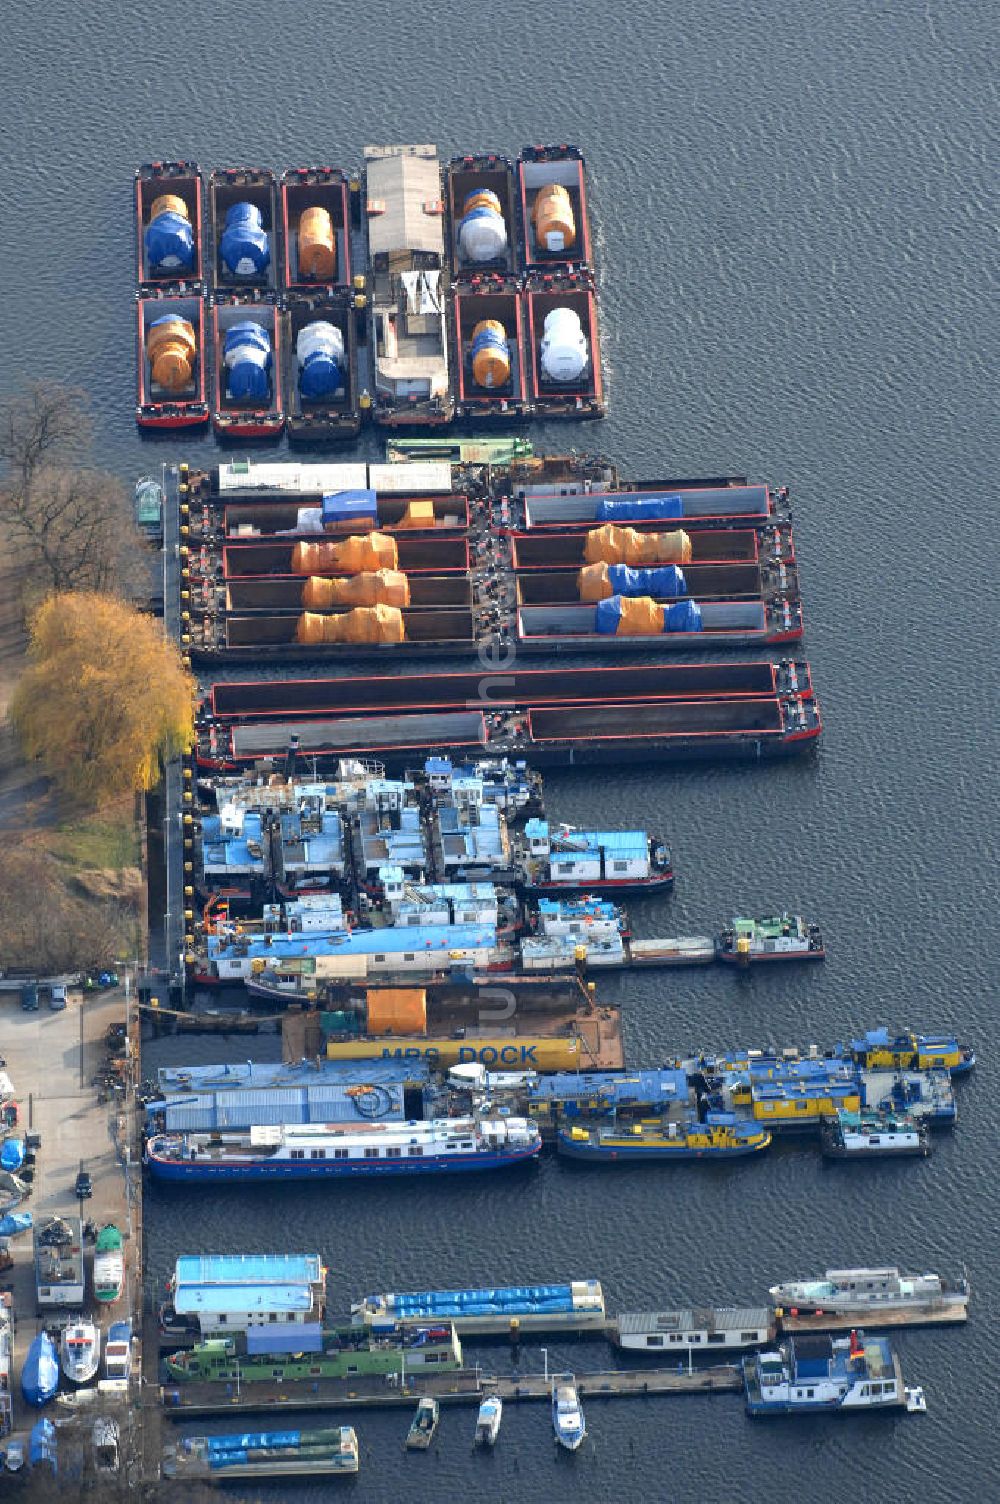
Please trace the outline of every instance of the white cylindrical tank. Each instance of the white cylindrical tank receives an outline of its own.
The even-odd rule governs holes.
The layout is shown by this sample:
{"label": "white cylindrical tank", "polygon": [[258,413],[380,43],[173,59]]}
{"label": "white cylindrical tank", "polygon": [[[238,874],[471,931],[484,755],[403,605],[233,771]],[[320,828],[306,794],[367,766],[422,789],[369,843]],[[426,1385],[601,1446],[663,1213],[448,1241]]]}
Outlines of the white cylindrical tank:
{"label": "white cylindrical tank", "polygon": [[507,248],[507,232],[498,195],[491,190],[483,189],[466,195],[463,213],[458,232],[459,247],[464,258],[474,263],[486,263],[500,258]]}
{"label": "white cylindrical tank", "polygon": [[546,316],[541,344],[540,362],[543,375],[552,381],[566,383],[578,380],[586,369],[589,357],[587,339],[583,332],[579,315],[568,306],[552,309]]}

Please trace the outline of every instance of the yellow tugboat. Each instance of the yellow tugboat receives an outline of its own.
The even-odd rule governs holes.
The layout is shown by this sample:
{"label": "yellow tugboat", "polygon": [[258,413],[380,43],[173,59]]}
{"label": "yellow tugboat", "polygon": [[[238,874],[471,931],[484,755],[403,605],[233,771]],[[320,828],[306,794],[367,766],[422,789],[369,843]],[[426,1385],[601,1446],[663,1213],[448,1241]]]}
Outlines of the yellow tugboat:
{"label": "yellow tugboat", "polygon": [[740,1122],[733,1113],[710,1112],[704,1121],[646,1120],[627,1125],[603,1126],[577,1126],[560,1129],[557,1140],[558,1152],[566,1157],[589,1161],[709,1159],[742,1156],[762,1151],[770,1145],[772,1134],[752,1123]]}

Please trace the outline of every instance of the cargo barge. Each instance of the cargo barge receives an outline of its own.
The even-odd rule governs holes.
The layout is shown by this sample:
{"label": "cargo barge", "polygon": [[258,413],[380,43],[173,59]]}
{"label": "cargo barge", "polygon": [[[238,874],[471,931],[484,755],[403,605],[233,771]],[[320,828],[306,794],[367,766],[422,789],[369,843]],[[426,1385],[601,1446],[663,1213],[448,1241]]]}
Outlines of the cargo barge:
{"label": "cargo barge", "polygon": [[282,316],[283,383],[287,410],[288,439],[316,446],[353,440],[361,429],[356,318],[352,297],[315,292],[286,295]]}
{"label": "cargo barge", "polygon": [[211,1483],[233,1482],[248,1484],[255,1480],[301,1479],[356,1475],[361,1467],[357,1436],[352,1426],[340,1426],[326,1429],[311,1428],[184,1437],[178,1450],[170,1449],[164,1462],[163,1475],[176,1481],[186,1480]]}
{"label": "cargo barge", "polygon": [[349,517],[337,518],[334,502],[347,492],[336,493],[314,507],[279,501],[227,503],[222,511],[221,526],[217,515],[210,512],[207,520],[193,526],[194,537],[217,546],[220,541],[268,541],[281,538],[309,541],[334,540],[367,527],[381,533],[423,536],[443,533],[464,537],[470,526],[469,500],[462,495],[381,495],[366,489],[364,479],[352,495],[371,497],[370,514],[362,521]]}
{"label": "cargo barge", "polygon": [[374,421],[384,427],[437,426],[451,422],[454,412],[449,369],[448,304],[450,279],[445,249],[440,169],[436,148],[429,145],[369,146],[364,148],[366,213],[368,220],[368,285],[371,313],[371,347],[374,370]]}
{"label": "cargo barge", "polygon": [[203,177],[197,163],[182,161],[161,161],[144,164],[135,173],[135,197],[137,280],[140,290],[147,292],[170,290],[197,292],[203,288],[205,279],[203,256]]}
{"label": "cargo barge", "polygon": [[517,162],[517,187],[519,199],[523,262],[526,269],[551,269],[569,266],[591,266],[592,250],[584,156],[577,147],[565,144],[556,146],[525,146]]}
{"label": "cargo barge", "polygon": [[154,429],[178,429],[203,425],[209,418],[207,390],[210,342],[207,336],[206,304],[201,293],[179,294],[139,294],[136,301],[137,319],[137,382],[136,421],[140,427]]}
{"label": "cargo barge", "polygon": [[452,157],[445,169],[445,190],[449,229],[451,263],[457,279],[468,280],[489,272],[510,278],[518,271],[518,250],[519,230],[513,162],[501,153],[479,153]]}
{"label": "cargo barge", "polygon": [[253,292],[219,294],[213,299],[211,320],[214,373],[213,427],[218,435],[228,438],[267,439],[280,436],[285,420],[282,372],[281,321],[275,304],[268,296]]}
{"label": "cargo barge", "polygon": [[276,295],[279,284],[278,272],[280,251],[277,183],[274,172],[266,168],[233,168],[213,170],[208,179],[210,254],[209,261],[213,289],[219,293],[237,293],[250,290]]}
{"label": "cargo barge", "polygon": [[631,489],[594,491],[585,480],[558,481],[548,489],[543,483],[532,482],[530,475],[524,481],[512,476],[512,524],[528,532],[543,530],[585,530],[608,525],[627,526],[642,531],[648,528],[683,527],[763,526],[787,510],[788,490],[784,488],[775,495],[767,484],[748,484],[740,477],[717,483],[672,481],[640,483]]}
{"label": "cargo barge", "polygon": [[524,293],[512,278],[478,276],[469,284],[459,283],[454,290],[455,392],[455,416],[479,423],[521,421],[534,411],[529,379],[530,365],[525,363],[526,314]]}
{"label": "cargo barge", "polygon": [[604,416],[605,406],[596,290],[587,275],[570,267],[557,272],[531,275],[524,295],[531,400],[534,413],[542,419],[594,419]]}
{"label": "cargo barge", "polygon": [[350,177],[342,169],[331,167],[299,167],[286,170],[280,180],[282,243],[282,281],[286,292],[347,291],[352,290],[352,273],[350,235]]}

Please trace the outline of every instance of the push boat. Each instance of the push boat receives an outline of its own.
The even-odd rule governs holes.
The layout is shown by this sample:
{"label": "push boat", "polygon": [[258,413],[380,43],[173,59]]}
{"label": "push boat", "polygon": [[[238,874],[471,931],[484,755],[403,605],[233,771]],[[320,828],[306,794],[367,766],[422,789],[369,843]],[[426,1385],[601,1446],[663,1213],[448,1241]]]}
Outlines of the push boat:
{"label": "push boat", "polygon": [[281,320],[274,303],[267,294],[245,293],[217,295],[213,302],[211,318],[214,371],[212,423],[217,435],[228,438],[266,439],[279,436],[285,423],[282,371]]}
{"label": "push boat", "polygon": [[269,168],[236,168],[214,170],[208,179],[209,229],[211,247],[210,272],[214,289],[219,293],[236,294],[247,291],[276,295],[279,283],[278,199],[275,175]]}
{"label": "push boat", "polygon": [[880,1318],[904,1313],[913,1318],[925,1313],[930,1320],[966,1321],[970,1292],[967,1280],[949,1281],[934,1273],[903,1275],[896,1266],[864,1268],[830,1269],[820,1278],[780,1283],[768,1289],[770,1302],[783,1319],[831,1316],[854,1319],[869,1325],[878,1325]]}
{"label": "push boat", "polygon": [[161,161],[142,165],[135,173],[137,282],[140,289],[155,290],[183,287],[195,293],[203,286],[205,275],[203,260],[203,178],[198,164],[184,161]]}
{"label": "push boat", "polygon": [[176,1478],[204,1477],[213,1482],[316,1477],[357,1474],[360,1466],[359,1446],[354,1428],[349,1426],[328,1428],[296,1429],[188,1437],[181,1442],[179,1453],[164,1471]]}
{"label": "push boat", "polygon": [[827,1158],[856,1160],[873,1158],[919,1156],[926,1157],[931,1153],[931,1140],[926,1123],[906,1113],[862,1111],[856,1112],[842,1111],[823,1119],[820,1128],[822,1154]]}
{"label": "push boat", "polygon": [[498,1439],[502,1417],[502,1400],[499,1395],[489,1395],[480,1403],[474,1436],[474,1445],[481,1447],[493,1447]]}
{"label": "push boat", "polygon": [[482,1171],[506,1168],[537,1157],[542,1145],[537,1127],[524,1119],[482,1119],[446,1119],[370,1125],[319,1125],[295,1124],[253,1127],[243,1132],[202,1133],[198,1132],[153,1136],[146,1145],[146,1162],[153,1178],[207,1184],[228,1180],[259,1181],[341,1178]]}
{"label": "push boat", "polygon": [[551,1406],[553,1430],[557,1443],[568,1451],[576,1451],[586,1437],[586,1425],[579,1397],[575,1376],[571,1372],[554,1376],[551,1382]]}
{"label": "push boat", "polygon": [[783,914],[757,919],[734,918],[717,938],[717,958],[721,961],[745,966],[765,962],[795,960],[819,960],[825,958],[825,950],[819,926],[804,920],[800,915]]}
{"label": "push boat", "polygon": [[871,1070],[918,1070],[946,1069],[953,1076],[964,1074],[974,1067],[976,1059],[973,1047],[958,1042],[953,1036],[941,1034],[919,1034],[909,1031],[894,1036],[884,1027],[868,1031],[861,1037],[850,1042],[849,1052],[858,1065]]}
{"label": "push boat", "polygon": [[114,1224],[107,1224],[99,1230],[95,1245],[93,1278],[95,1299],[102,1304],[114,1303],[120,1298],[124,1287],[124,1255],[122,1234]]}
{"label": "push boat", "polygon": [[405,1444],[407,1449],[416,1450],[425,1450],[429,1448],[436,1432],[440,1416],[440,1407],[437,1398],[424,1396],[419,1399],[415,1414],[407,1435]]}
{"label": "push boat", "polygon": [[[315,292],[286,295],[281,344],[284,359],[283,386],[289,440],[317,446],[329,443],[346,442],[356,438],[362,424],[358,386],[357,333],[355,312],[349,296]],[[300,355],[300,350],[308,352],[310,336],[334,341],[333,353],[328,356],[322,384],[310,387],[305,360],[325,357],[322,350]]]}
{"label": "push boat", "polygon": [[[140,294],[137,299],[137,380],[136,421],[141,428],[175,429],[201,426],[209,419],[208,386],[209,348],[207,342],[206,306],[201,293]],[[166,332],[171,349],[156,348],[158,325]],[[177,329],[180,333],[180,344],[168,337]],[[173,330],[160,321],[174,320]]]}
{"label": "push boat", "polygon": [[887,1340],[852,1331],[848,1339],[834,1339],[827,1335],[809,1334],[794,1337],[779,1347],[742,1359],[747,1413],[754,1417],[823,1412],[856,1412],[902,1408],[907,1404],[898,1361]]}
{"label": "push boat", "polygon": [[445,250],[440,170],[435,147],[414,145],[364,148],[369,259],[368,282],[371,299],[371,345],[375,387],[373,417],[383,427],[437,426],[449,423],[453,416],[447,329],[449,278]]}
{"label": "push boat", "polygon": [[94,1378],[98,1370],[100,1358],[100,1337],[97,1327],[90,1321],[81,1320],[72,1323],[63,1329],[60,1351],[62,1371],[68,1380],[77,1385],[86,1385]]}
{"label": "push boat", "polygon": [[22,1395],[27,1404],[37,1407],[43,1406],[55,1395],[59,1382],[59,1356],[54,1343],[46,1332],[42,1331],[30,1344],[23,1366],[21,1378]]}
{"label": "push boat", "polygon": [[342,169],[331,167],[300,167],[286,170],[281,176],[280,187],[283,254],[282,259],[283,284],[286,292],[347,291],[352,289],[350,233],[350,179]]}
{"label": "push boat", "polygon": [[519,885],[528,896],[547,897],[557,893],[582,892],[604,895],[647,894],[670,891],[675,883],[670,850],[665,843],[643,831],[586,831],[565,825],[551,826],[545,819],[533,818],[525,823],[522,840],[514,847],[514,864],[520,874]]}
{"label": "push boat", "polygon": [[761,1152],[770,1146],[772,1134],[755,1124],[739,1121],[734,1114],[709,1112],[704,1121],[651,1120],[612,1126],[575,1124],[557,1131],[558,1153],[568,1158],[591,1162],[668,1161],[733,1158]]}

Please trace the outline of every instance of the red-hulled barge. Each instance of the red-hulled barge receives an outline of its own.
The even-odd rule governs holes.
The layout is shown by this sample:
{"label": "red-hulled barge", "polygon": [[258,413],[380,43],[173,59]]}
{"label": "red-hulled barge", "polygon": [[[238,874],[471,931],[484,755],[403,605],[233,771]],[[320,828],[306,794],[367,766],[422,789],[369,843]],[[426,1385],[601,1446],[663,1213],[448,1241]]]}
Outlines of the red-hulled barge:
{"label": "red-hulled barge", "polygon": [[[206,338],[206,309],[203,295],[197,292],[188,295],[164,294],[154,296],[141,294],[137,298],[137,386],[136,419],[140,427],[150,429],[176,429],[201,426],[209,420],[209,407],[207,396],[210,340]],[[196,353],[191,382],[178,390],[170,390],[154,383],[147,353],[147,337],[150,323],[170,315],[190,322],[195,337]]]}

